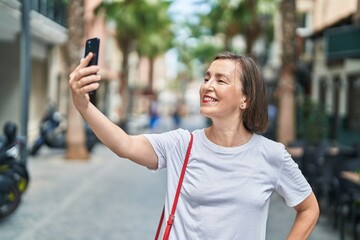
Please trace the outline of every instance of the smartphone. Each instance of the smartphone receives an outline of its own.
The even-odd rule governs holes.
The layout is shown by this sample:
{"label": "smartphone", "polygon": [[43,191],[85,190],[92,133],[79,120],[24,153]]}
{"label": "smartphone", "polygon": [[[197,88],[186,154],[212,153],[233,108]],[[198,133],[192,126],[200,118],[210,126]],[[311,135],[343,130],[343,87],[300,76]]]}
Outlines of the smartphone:
{"label": "smartphone", "polygon": [[[98,64],[98,56],[99,52],[100,40],[99,38],[89,38],[91,39],[87,39],[85,45],[85,52],[84,56],[86,57],[91,51],[93,53],[93,57],[88,65],[89,66]],[[96,92],[95,90],[89,92],[90,100],[95,106],[96,103]]]}

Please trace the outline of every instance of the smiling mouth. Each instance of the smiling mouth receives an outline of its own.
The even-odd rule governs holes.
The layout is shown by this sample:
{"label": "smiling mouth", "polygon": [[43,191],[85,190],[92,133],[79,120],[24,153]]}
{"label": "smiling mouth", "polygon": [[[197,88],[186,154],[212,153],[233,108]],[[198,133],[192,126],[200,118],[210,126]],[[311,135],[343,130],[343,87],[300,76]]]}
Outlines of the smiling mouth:
{"label": "smiling mouth", "polygon": [[203,102],[217,102],[218,100],[214,98],[208,96],[204,96],[203,98]]}

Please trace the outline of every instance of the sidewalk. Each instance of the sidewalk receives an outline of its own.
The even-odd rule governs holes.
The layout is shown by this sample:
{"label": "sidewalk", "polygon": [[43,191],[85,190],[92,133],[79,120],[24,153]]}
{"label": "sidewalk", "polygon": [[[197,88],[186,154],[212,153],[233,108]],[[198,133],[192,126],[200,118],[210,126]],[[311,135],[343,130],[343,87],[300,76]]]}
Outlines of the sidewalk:
{"label": "sidewalk", "polygon": [[[29,158],[29,168],[31,176],[31,181],[19,207],[14,214],[0,223],[0,240],[138,240],[153,239],[162,208],[165,191],[165,170],[154,173],[127,160],[120,159],[102,145],[96,145],[90,161],[68,161],[63,158],[63,150],[57,150],[41,149],[39,157]],[[270,208],[267,239],[272,240],[284,239],[290,228],[294,217],[294,210],[286,207],[283,201],[278,195],[274,194]],[[310,240],[332,240],[338,239],[338,233],[333,231],[325,219],[321,219]]]}
{"label": "sidewalk", "polygon": [[[291,228],[293,221],[295,217],[295,210],[291,208],[287,207],[283,199],[276,193],[274,193],[271,199],[268,222],[267,233],[267,240],[279,240],[286,239],[287,234]],[[318,223],[309,239],[310,240],[339,240],[340,238],[339,232],[332,228],[331,224],[328,219],[324,216],[320,216]]]}
{"label": "sidewalk", "polygon": [[164,184],[165,172],[154,173],[129,161],[120,159],[102,145],[96,145],[90,161],[69,161],[63,159],[63,151],[42,149],[39,157],[29,159],[29,168],[31,175],[31,181],[19,207],[6,221],[0,223],[0,240],[108,240],[147,239],[154,235],[161,212],[165,190]]}

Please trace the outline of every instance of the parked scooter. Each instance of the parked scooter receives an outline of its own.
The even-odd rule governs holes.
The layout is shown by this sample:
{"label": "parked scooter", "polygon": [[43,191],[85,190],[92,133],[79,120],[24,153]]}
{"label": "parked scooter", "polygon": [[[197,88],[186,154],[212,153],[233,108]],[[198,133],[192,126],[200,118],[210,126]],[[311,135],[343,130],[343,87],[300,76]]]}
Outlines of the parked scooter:
{"label": "parked scooter", "polygon": [[0,220],[8,216],[13,212],[15,211],[19,204],[20,203],[21,195],[20,191],[17,189],[16,184],[11,178],[6,176],[0,175]]}
{"label": "parked scooter", "polygon": [[[44,144],[51,148],[55,148],[66,149],[66,130],[61,128],[61,123],[63,119],[61,115],[53,104],[50,104],[45,114],[45,115],[41,121],[40,126],[40,134],[35,140],[33,145],[30,150],[30,155],[36,155],[40,149]],[[85,125],[86,141],[86,147],[90,152],[98,141],[96,136],[88,125]]]}
{"label": "parked scooter", "polygon": [[17,127],[15,123],[11,122],[7,122],[4,126],[3,130],[4,134],[4,138],[0,143],[0,174],[8,176],[15,180],[17,187],[22,194],[27,188],[29,181],[29,173],[28,173],[26,160],[21,157],[21,153],[24,152],[26,153],[26,147],[25,140],[17,135]]}
{"label": "parked scooter", "polygon": [[21,158],[21,152],[27,150],[25,149],[26,145],[25,142],[22,138],[17,135],[17,127],[15,123],[11,122],[7,122],[4,126],[3,130],[4,132],[4,136],[1,136],[0,143],[0,219],[5,217],[11,214],[17,207],[20,202],[20,198],[22,193],[27,189],[29,182],[29,174],[27,170],[26,161]]}

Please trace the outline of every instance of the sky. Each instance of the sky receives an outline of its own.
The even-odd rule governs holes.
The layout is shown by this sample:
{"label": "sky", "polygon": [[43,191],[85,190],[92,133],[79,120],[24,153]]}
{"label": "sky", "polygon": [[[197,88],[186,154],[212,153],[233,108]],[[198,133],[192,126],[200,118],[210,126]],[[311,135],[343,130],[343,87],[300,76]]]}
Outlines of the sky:
{"label": "sky", "polygon": [[[175,0],[170,7],[169,11],[173,18],[175,22],[179,23],[183,22],[188,21],[194,18],[194,14],[197,12],[201,12],[208,11],[209,7],[207,5],[206,1],[200,0]],[[176,50],[172,49],[165,55],[167,66],[167,73],[168,77],[172,78],[176,76],[178,71],[177,58],[177,54]],[[185,31],[177,30],[179,39],[186,37],[186,33],[183,32]],[[201,4],[198,2],[205,2]]]}
{"label": "sky", "polygon": [[182,21],[191,18],[195,12],[199,11],[205,11],[209,9],[206,3],[198,4],[196,4],[202,1],[198,0],[175,0],[171,6],[169,10],[170,12],[173,16],[176,21]]}

